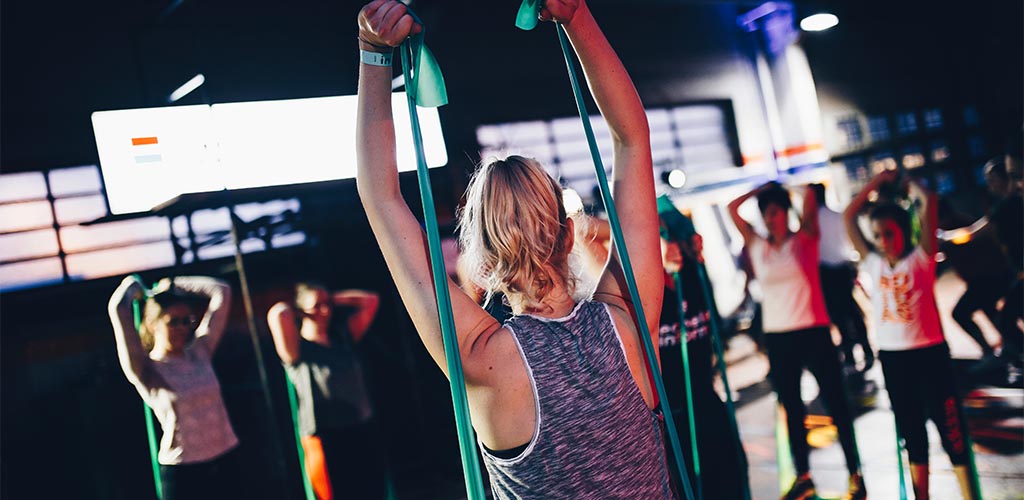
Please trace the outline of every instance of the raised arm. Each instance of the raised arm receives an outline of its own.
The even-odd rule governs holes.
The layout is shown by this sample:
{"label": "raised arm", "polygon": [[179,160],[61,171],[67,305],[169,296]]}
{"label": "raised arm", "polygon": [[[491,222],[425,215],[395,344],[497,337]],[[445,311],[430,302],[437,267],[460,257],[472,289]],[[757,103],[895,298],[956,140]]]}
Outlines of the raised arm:
{"label": "raised arm", "polygon": [[144,385],[151,362],[143,346],[136,326],[132,304],[134,300],[141,300],[144,296],[144,289],[134,276],[127,276],[121,283],[111,296],[108,305],[108,312],[113,327],[118,356],[121,367],[127,378],[132,384],[137,386]]}
{"label": "raised arm", "polygon": [[[375,236],[404,303],[422,341],[436,363],[448,375],[426,240],[422,229],[401,195],[398,180],[394,125],[391,106],[391,67],[361,63],[359,74],[357,120],[357,186],[362,203]],[[394,0],[376,0],[363,8],[359,15],[360,49],[368,51],[391,53],[390,47],[395,47],[420,28],[407,13],[404,5]],[[461,354],[463,359],[467,383],[473,384],[476,380],[472,353],[481,345],[480,339],[500,328],[497,322],[449,279],[448,284]]]}
{"label": "raised arm", "polygon": [[851,201],[844,211],[843,216],[846,231],[849,239],[854,249],[859,255],[862,260],[871,252],[871,246],[865,238],[858,223],[858,219],[872,192],[876,191],[882,184],[893,182],[899,174],[893,170],[886,170],[874,176]]}
{"label": "raised arm", "polygon": [[980,218],[968,226],[947,230],[937,230],[937,239],[945,242],[949,242],[958,245],[965,244],[976,238],[990,233],[994,233],[994,225],[989,223],[990,221],[987,215]]}
{"label": "raised arm", "polygon": [[937,228],[938,224],[938,204],[936,194],[921,184],[919,180],[910,177],[908,184],[910,197],[918,199],[920,204],[919,210],[916,212],[919,220],[921,229],[920,244],[923,250],[930,256],[934,256],[938,250]]}
{"label": "raised arm", "polygon": [[[605,37],[584,1],[562,0],[549,0],[541,13],[543,19],[561,22],[579,59],[591,93],[610,129],[614,151],[612,182],[612,191],[645,314],[652,336],[657,334],[656,326],[663,296],[659,238],[649,131],[646,114],[629,74]],[[619,264],[605,267],[597,291],[622,296],[627,289]],[[617,260],[617,254],[614,250],[611,256]]]}
{"label": "raised arm", "polygon": [[809,184],[804,191],[803,202],[800,227],[799,232],[813,239],[818,239],[820,235],[817,198],[813,188]]}
{"label": "raised arm", "polygon": [[173,285],[176,290],[186,293],[205,297],[209,299],[208,307],[195,332],[196,337],[195,344],[202,346],[211,354],[216,348],[224,333],[229,314],[231,298],[231,288],[225,281],[203,276],[183,276],[174,278]]}
{"label": "raised arm", "polygon": [[336,306],[350,307],[356,310],[347,317],[348,328],[355,343],[360,342],[363,338],[376,317],[380,302],[379,295],[374,292],[364,290],[351,289],[334,292],[332,299]]}
{"label": "raised arm", "polygon": [[731,218],[734,224],[740,232],[744,240],[745,244],[749,244],[754,238],[756,234],[751,224],[744,219],[739,213],[739,208],[748,200],[754,197],[771,185],[771,183],[766,183],[746,193],[735,199],[728,204],[728,210]]}
{"label": "raised arm", "polygon": [[276,352],[283,363],[290,365],[294,364],[299,360],[300,352],[300,336],[293,307],[285,302],[278,302],[271,307],[267,314],[267,321],[274,343]]}

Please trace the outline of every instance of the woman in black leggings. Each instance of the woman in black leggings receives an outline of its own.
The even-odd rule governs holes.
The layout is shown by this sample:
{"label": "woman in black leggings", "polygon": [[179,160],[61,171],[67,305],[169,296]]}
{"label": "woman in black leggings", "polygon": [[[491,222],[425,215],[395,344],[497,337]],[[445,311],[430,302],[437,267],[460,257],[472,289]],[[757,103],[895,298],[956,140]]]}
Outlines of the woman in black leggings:
{"label": "woman in black leggings", "polygon": [[[768,183],[738,198],[729,204],[730,215],[745,239],[753,270],[763,290],[763,327],[770,364],[770,379],[786,412],[790,448],[798,477],[783,500],[812,498],[816,492],[809,470],[809,450],[804,422],[807,410],[800,393],[800,380],[804,367],[808,368],[817,380],[822,398],[836,425],[850,475],[850,484],[846,499],[864,499],[866,495],[857,452],[849,403],[843,387],[838,351],[831,341],[830,320],[826,310],[819,275],[819,235],[815,197],[809,187],[804,197],[800,227],[795,233],[789,229],[790,193],[777,183]],[[755,196],[768,233],[767,238],[760,235],[739,214],[740,205]]]}
{"label": "woman in black leggings", "polygon": [[975,499],[968,467],[969,459],[966,436],[967,431],[956,392],[949,350],[944,337],[935,300],[937,207],[935,194],[913,182],[909,183],[910,194],[922,203],[917,210],[921,231],[920,241],[913,245],[910,214],[901,206],[891,202],[873,207],[869,214],[874,246],[869,244],[859,229],[857,219],[871,192],[896,181],[896,171],[885,171],[872,179],[851,202],[844,214],[848,234],[855,248],[862,256],[861,266],[871,277],[872,318],[885,380],[898,430],[904,439],[911,465],[911,473],[916,500],[929,499],[927,419],[931,419],[939,429],[943,446],[949,456],[965,499]]}

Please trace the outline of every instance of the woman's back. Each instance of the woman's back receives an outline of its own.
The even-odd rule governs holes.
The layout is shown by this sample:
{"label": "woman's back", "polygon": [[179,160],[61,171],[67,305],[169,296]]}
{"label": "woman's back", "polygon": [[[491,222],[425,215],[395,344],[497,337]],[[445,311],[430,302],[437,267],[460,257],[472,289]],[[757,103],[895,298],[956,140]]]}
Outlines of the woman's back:
{"label": "woman's back", "polygon": [[510,459],[499,458],[485,451],[484,455],[496,497],[502,499],[551,498],[672,498],[659,421],[646,404],[632,376],[608,306],[599,302],[583,301],[565,318],[553,319],[524,315],[513,317],[505,326],[513,333],[529,373],[537,404],[537,422],[533,438],[522,453]]}

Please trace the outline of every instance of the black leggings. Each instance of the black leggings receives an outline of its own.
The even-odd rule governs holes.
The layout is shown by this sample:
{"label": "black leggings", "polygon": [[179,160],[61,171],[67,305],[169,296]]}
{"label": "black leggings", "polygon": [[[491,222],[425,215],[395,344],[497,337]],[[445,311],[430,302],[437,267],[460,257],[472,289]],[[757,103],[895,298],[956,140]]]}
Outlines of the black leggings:
{"label": "black leggings", "polygon": [[318,433],[322,441],[326,463],[335,499],[349,499],[372,500],[385,498],[387,493],[387,477],[386,462],[383,452],[384,443],[375,422],[369,422],[355,425],[339,430],[323,430]]}
{"label": "black leggings", "polygon": [[164,500],[223,500],[231,498],[248,498],[239,462],[239,454],[236,448],[207,462],[171,465],[160,465],[160,472]]}
{"label": "black leggings", "polygon": [[809,449],[805,424],[807,409],[801,397],[800,382],[804,367],[808,368],[817,380],[821,397],[837,428],[849,472],[854,473],[860,470],[859,456],[855,441],[852,416],[848,399],[843,386],[841,368],[837,349],[832,342],[828,326],[781,333],[769,333],[765,335],[770,364],[770,380],[786,412],[789,441],[794,465],[798,474],[809,473]]}
{"label": "black leggings", "polygon": [[858,344],[862,347],[867,370],[873,364],[874,354],[868,342],[863,313],[853,296],[856,271],[852,266],[831,266],[821,265],[819,270],[823,294],[828,314],[833,324],[835,324],[842,337],[842,348],[845,364],[854,365],[853,347]]}
{"label": "black leggings", "polygon": [[999,277],[968,281],[966,290],[953,309],[952,316],[965,332],[980,345],[985,353],[990,353],[992,349],[985,339],[980,328],[973,318],[974,311],[981,310],[999,330],[1004,339],[1004,344],[1012,343],[1012,334],[1005,333],[1007,329],[1000,322],[1000,316],[995,304],[1006,294],[1007,288],[1006,284],[1009,280]]}
{"label": "black leggings", "polygon": [[957,396],[948,346],[943,343],[935,346],[904,351],[880,351],[879,356],[897,427],[904,441],[911,462],[917,464],[927,464],[929,459],[926,421],[930,418],[938,427],[943,447],[954,465],[966,465],[968,457],[965,439],[966,425],[963,419],[960,401]]}

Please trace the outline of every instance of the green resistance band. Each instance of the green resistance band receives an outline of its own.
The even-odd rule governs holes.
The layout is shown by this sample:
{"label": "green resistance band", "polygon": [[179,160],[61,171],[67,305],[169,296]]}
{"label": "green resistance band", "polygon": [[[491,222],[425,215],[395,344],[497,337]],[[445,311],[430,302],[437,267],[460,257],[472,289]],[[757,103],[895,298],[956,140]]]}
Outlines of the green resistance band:
{"label": "green resistance band", "polygon": [[962,431],[964,438],[969,460],[968,467],[969,465],[969,477],[971,481],[970,486],[975,500],[983,500],[978,472],[975,459],[975,454],[973,450],[973,442],[970,437],[969,430],[965,420],[961,419],[963,422],[963,431]]}
{"label": "green resistance band", "polygon": [[695,480],[696,496],[698,500],[703,498],[699,453],[697,442],[697,428],[695,424],[695,417],[693,404],[691,371],[689,366],[688,343],[688,334],[686,330],[685,311],[683,299],[684,295],[682,281],[677,271],[672,275],[675,283],[676,293],[676,301],[678,306],[681,350],[686,394],[687,411],[691,447]]}
{"label": "green resistance band", "polygon": [[784,411],[780,403],[777,403],[775,412],[776,420],[775,430],[778,477],[780,492],[784,495],[796,477],[794,467],[790,453],[791,452],[788,440],[788,431],[786,427]]}
{"label": "green resistance band", "polygon": [[287,391],[293,425],[293,433],[295,437],[297,452],[305,495],[306,500],[317,500],[306,468],[304,450],[298,425],[298,411],[296,391],[287,373],[284,373],[287,387]]}
{"label": "green resistance band", "polygon": [[737,420],[735,406],[727,373],[724,348],[719,329],[721,323],[713,291],[704,263],[698,263],[697,269],[702,290],[709,306],[712,342],[717,358],[717,365],[720,373],[726,398],[725,402],[731,427],[735,437],[734,445],[736,454],[744,470],[742,477],[744,500],[751,500],[751,495],[748,471],[748,464],[742,446],[742,442]]}
{"label": "green resistance band", "polygon": [[[146,424],[148,443],[156,493],[158,499],[163,500],[164,497],[158,457],[158,446],[155,429],[154,418],[152,411],[147,404],[143,401],[143,408]],[[142,301],[138,300],[133,300],[132,304],[133,308],[133,317],[135,326],[138,333],[142,320]],[[146,289],[140,276],[136,274],[131,276],[141,285],[144,291]]]}
{"label": "green resistance band", "polygon": [[[618,253],[636,315],[642,345],[644,346],[648,368],[654,381],[680,478],[687,500],[695,500],[686,469],[686,464],[675,427],[674,420],[668,401],[660,371],[657,366],[657,359],[647,326],[647,322],[639,296],[630,260],[623,236],[614,202],[611,196],[606,175],[579,85],[567,36],[561,24],[556,24],[556,29],[566,63],[570,81],[593,159],[602,198],[608,214],[614,244]],[[528,29],[536,26],[536,21],[526,22],[526,11],[533,12],[532,16],[536,18],[540,5],[538,0],[524,0],[517,19],[517,27]]]}
{"label": "green resistance band", "polygon": [[448,280],[441,249],[435,205],[423,147],[422,136],[415,106],[440,106],[447,102],[446,92],[438,65],[423,42],[425,30],[403,42],[400,48],[402,59],[403,74],[407,83],[407,101],[416,156],[418,182],[423,208],[434,285],[452,396],[465,483],[469,500],[485,500],[481,470],[478,461],[461,360],[458,347],[448,286]]}
{"label": "green resistance band", "polygon": [[902,439],[897,426],[896,431],[896,446],[898,474],[899,488],[899,500],[907,500],[907,490],[903,460],[902,445]]}

